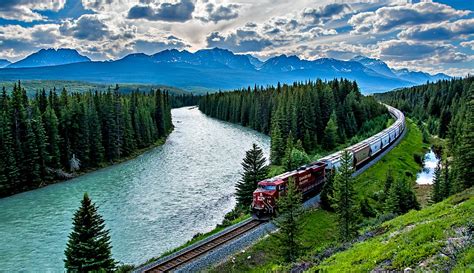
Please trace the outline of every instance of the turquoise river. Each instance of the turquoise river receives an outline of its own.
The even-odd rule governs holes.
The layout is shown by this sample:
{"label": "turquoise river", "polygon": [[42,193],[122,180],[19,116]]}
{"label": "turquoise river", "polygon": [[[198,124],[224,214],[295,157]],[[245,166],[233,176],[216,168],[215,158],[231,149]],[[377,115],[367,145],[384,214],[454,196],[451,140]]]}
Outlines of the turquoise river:
{"label": "turquoise river", "polygon": [[88,192],[93,201],[97,204],[111,232],[113,257],[122,263],[138,264],[186,242],[196,234],[210,231],[217,224],[221,222],[226,212],[230,211],[235,203],[235,184],[238,180],[242,171],[240,162],[253,142],[264,148],[267,159],[270,142],[269,137],[246,128],[208,118],[196,108],[180,108],[172,110],[174,129],[163,146],[151,150],[132,160],[96,171],[62,183],[0,199],[0,271],[9,272],[25,271],[30,272],[64,272],[64,251],[72,223],[72,215],[79,205],[84,192]]}

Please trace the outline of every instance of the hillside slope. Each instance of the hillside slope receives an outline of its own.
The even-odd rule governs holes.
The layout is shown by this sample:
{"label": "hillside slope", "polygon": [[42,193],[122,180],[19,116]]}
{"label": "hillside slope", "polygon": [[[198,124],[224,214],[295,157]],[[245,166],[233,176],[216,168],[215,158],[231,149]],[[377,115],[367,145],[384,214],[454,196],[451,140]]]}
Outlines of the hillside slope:
{"label": "hillside slope", "polygon": [[409,268],[419,271],[432,271],[436,272],[447,271],[472,272],[474,268],[474,243],[473,239],[474,225],[474,187],[455,195],[442,202],[427,207],[419,211],[413,211],[368,229],[365,234],[376,234],[374,237],[354,244],[347,250],[334,254],[309,270],[311,272],[366,272],[374,270],[402,270]]}

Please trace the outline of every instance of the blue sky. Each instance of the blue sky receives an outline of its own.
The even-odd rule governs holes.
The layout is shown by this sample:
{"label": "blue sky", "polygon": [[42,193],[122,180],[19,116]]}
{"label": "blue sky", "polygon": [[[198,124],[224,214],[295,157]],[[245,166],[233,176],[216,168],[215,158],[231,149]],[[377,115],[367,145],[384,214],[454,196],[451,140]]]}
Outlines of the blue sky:
{"label": "blue sky", "polygon": [[262,0],[97,0],[0,0],[0,58],[16,61],[42,48],[73,48],[95,60],[117,59],[134,52],[154,53],[169,48],[185,49],[191,51],[211,47],[219,47],[229,49],[237,53],[250,53],[262,59],[281,54],[294,55],[307,59],[326,57],[342,59],[349,59],[358,54],[381,59],[394,68],[407,68],[435,73],[442,72],[454,75],[472,74],[474,69],[474,1],[467,0],[415,1],[400,1],[370,0],[348,1],[302,0],[298,1]]}

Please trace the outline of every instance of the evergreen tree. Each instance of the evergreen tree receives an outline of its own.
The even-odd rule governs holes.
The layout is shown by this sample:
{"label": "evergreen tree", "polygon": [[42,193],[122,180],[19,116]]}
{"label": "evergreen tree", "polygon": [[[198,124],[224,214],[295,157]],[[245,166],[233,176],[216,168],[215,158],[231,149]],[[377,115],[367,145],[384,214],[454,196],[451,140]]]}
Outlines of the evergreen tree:
{"label": "evergreen tree", "polygon": [[44,116],[44,122],[46,134],[48,138],[49,144],[47,147],[47,149],[49,156],[48,165],[53,168],[60,168],[60,147],[59,149],[60,142],[58,124],[58,120],[56,114],[50,104],[46,108]]}
{"label": "evergreen tree", "polygon": [[89,272],[93,271],[98,272],[103,271],[110,272],[114,270],[116,263],[112,258],[111,251],[111,246],[109,230],[105,229],[105,224],[103,219],[98,212],[96,207],[85,192],[80,208],[75,213],[73,219],[73,229],[69,236],[69,240],[65,252],[66,259],[64,260],[66,268],[68,272]]}
{"label": "evergreen tree", "polygon": [[276,234],[279,244],[278,248],[286,262],[292,262],[296,260],[301,249],[300,235],[302,228],[301,217],[303,210],[301,203],[302,201],[302,195],[297,189],[294,179],[292,178],[288,179],[286,194],[281,197],[277,200],[278,214],[278,218],[276,218],[275,223],[280,231]]}
{"label": "evergreen tree", "polygon": [[243,160],[242,165],[244,172],[241,180],[237,183],[236,188],[236,196],[238,205],[243,207],[248,208],[251,204],[253,196],[253,192],[257,187],[258,182],[266,178],[268,174],[268,166],[266,166],[266,160],[263,154],[262,149],[255,144],[253,144],[252,149],[246,152],[246,156]]}
{"label": "evergreen tree", "polygon": [[355,192],[353,182],[352,157],[348,150],[343,150],[341,157],[341,164],[336,173],[334,180],[334,188],[332,200],[333,204],[332,204],[337,214],[339,226],[339,233],[341,241],[347,241],[352,238],[355,232],[355,226],[357,217],[356,214],[357,210],[355,200]]}
{"label": "evergreen tree", "polygon": [[334,183],[335,173],[331,171],[329,171],[326,176],[326,180],[322,188],[322,190],[320,194],[320,204],[323,209],[329,211],[334,211],[334,209],[332,206],[332,197],[334,189]]}
{"label": "evergreen tree", "polygon": [[333,150],[336,144],[338,127],[336,121],[336,116],[333,114],[328,122],[324,131],[324,136],[322,142],[323,147],[327,150]]}
{"label": "evergreen tree", "polygon": [[431,202],[435,203],[439,202],[443,200],[442,187],[442,180],[441,176],[442,172],[441,167],[441,162],[439,161],[434,171],[433,182],[433,184],[431,196]]}
{"label": "evergreen tree", "polygon": [[276,165],[280,165],[282,159],[284,155],[285,146],[280,127],[278,122],[274,122],[274,125],[271,132],[271,156],[270,154],[272,164]]}
{"label": "evergreen tree", "polygon": [[445,163],[443,169],[443,174],[441,191],[443,199],[444,199],[450,196],[453,192],[452,186],[451,183],[451,179],[449,175],[449,164],[447,159],[446,158]]}
{"label": "evergreen tree", "polygon": [[404,179],[398,179],[390,188],[388,197],[385,204],[385,210],[387,213],[402,214],[406,213],[413,209],[419,210],[420,208],[419,204],[416,199],[416,196],[410,184]]}

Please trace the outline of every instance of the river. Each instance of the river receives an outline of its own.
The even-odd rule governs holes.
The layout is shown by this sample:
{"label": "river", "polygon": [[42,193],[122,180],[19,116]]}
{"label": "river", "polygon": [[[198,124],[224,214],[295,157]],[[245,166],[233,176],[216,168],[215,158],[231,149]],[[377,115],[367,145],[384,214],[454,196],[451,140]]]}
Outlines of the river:
{"label": "river", "polygon": [[433,183],[434,175],[434,173],[439,161],[439,159],[435,152],[431,148],[424,156],[423,164],[423,168],[417,175],[416,183],[422,185],[429,185]]}
{"label": "river", "polygon": [[89,196],[99,207],[99,212],[104,218],[107,226],[111,231],[113,257],[124,263],[138,264],[186,242],[196,234],[209,231],[221,222],[226,212],[230,211],[235,203],[235,184],[239,179],[241,171],[240,164],[247,150],[255,143],[262,147],[268,159],[270,138],[250,129],[209,118],[195,108],[180,108],[172,110],[173,121],[175,128],[164,145],[153,149],[132,160],[96,171],[62,183],[0,199],[0,271],[10,272],[22,270],[40,272],[62,272],[64,267],[64,251],[68,237],[72,227],[72,215],[79,206],[84,192],[88,192]]}

